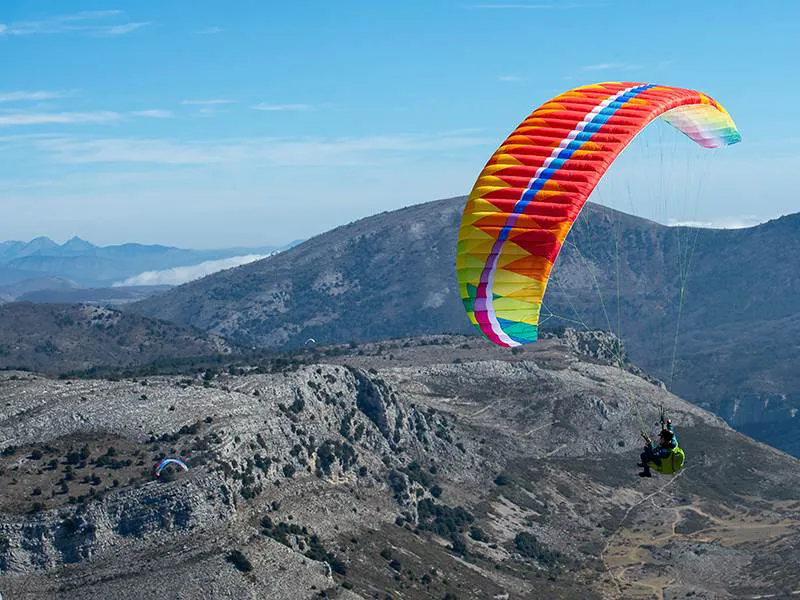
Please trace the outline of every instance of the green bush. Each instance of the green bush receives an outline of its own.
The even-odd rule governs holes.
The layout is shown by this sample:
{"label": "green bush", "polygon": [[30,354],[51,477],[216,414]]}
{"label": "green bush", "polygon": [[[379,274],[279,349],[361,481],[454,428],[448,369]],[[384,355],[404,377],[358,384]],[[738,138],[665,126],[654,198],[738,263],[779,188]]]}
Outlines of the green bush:
{"label": "green bush", "polygon": [[504,474],[500,474],[494,479],[494,483],[498,486],[504,486],[509,484],[510,483],[510,479],[505,475]]}
{"label": "green bush", "polygon": [[453,508],[446,505],[436,504],[430,497],[418,502],[418,517],[420,529],[430,531],[446,538],[452,538],[456,535],[463,533],[474,520],[474,516],[462,507]]}
{"label": "green bush", "polygon": [[543,546],[533,534],[526,532],[522,532],[515,535],[514,544],[517,550],[521,555],[534,560],[547,567],[555,566],[562,557],[559,552],[550,550]]}
{"label": "green bush", "polygon": [[226,560],[235,566],[239,571],[243,572],[247,572],[251,571],[253,567],[252,564],[246,556],[242,552],[238,550],[233,550],[226,558]]}

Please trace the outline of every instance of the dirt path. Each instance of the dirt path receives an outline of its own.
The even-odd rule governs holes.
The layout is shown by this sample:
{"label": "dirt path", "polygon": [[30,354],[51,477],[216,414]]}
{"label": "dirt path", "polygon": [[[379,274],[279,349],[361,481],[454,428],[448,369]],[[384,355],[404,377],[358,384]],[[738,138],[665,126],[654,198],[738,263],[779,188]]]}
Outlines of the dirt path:
{"label": "dirt path", "polygon": [[[656,505],[656,499],[677,477],[628,508],[618,526],[609,538],[600,556],[616,590],[617,598],[635,598],[664,600],[665,591],[671,586],[682,583],[668,562],[655,558],[651,550],[653,546],[663,547],[675,539],[700,543],[714,543],[729,547],[748,542],[769,540],[797,531],[797,521],[790,519],[775,519],[765,523],[762,517],[749,516],[724,507],[727,517],[720,517],[709,514],[696,501],[671,507]],[[661,520],[653,522],[653,528],[638,531],[633,528],[626,528],[626,523],[631,514],[649,500]],[[711,525],[686,533],[680,533],[675,530],[681,522],[687,520],[690,512],[701,517]],[[779,596],[771,595],[753,596],[765,599]],[[668,511],[672,513],[668,520],[662,519]],[[800,595],[800,590],[796,590],[792,595]]]}
{"label": "dirt path", "polygon": [[[672,478],[665,484],[655,491],[650,494],[645,496],[638,502],[630,506],[625,512],[618,526],[609,538],[600,554],[600,558],[603,563],[606,570],[610,575],[619,595],[618,597],[622,597],[623,583],[628,583],[628,581],[619,577],[611,568],[606,558],[609,550],[620,532],[621,532],[631,512],[647,501],[662,493],[665,489],[674,484],[688,469],[686,469]],[[624,556],[627,556],[640,550],[640,545],[630,549]],[[663,600],[663,591],[659,593],[660,600]],[[645,586],[656,590],[657,589],[650,585]]]}

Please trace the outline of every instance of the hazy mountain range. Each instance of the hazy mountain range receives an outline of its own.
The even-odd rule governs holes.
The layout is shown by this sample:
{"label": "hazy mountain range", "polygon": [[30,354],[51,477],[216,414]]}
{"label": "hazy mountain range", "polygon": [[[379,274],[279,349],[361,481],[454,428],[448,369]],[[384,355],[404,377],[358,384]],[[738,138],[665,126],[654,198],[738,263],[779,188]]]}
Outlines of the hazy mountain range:
{"label": "hazy mountain range", "polygon": [[[29,242],[13,241],[0,242],[0,300],[28,299],[42,301],[65,301],[59,294],[65,290],[106,288],[115,285],[172,285],[218,270],[241,264],[244,260],[236,261],[240,256],[249,259],[265,256],[300,243],[296,241],[283,247],[267,246],[255,248],[229,248],[214,250],[192,250],[159,245],[147,245],[131,243],[108,246],[97,246],[76,236],[60,245],[45,237],[39,237]],[[83,293],[87,300],[98,296],[102,299],[116,298],[119,294],[104,292]],[[52,296],[43,295],[42,292],[53,292]],[[182,268],[184,272],[168,272]],[[40,293],[29,297],[25,294]]]}

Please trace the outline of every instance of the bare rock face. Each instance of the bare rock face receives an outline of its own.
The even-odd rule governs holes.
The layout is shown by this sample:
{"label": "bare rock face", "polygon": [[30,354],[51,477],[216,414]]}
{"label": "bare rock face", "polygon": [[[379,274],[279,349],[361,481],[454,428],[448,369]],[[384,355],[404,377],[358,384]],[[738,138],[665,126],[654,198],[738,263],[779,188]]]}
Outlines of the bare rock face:
{"label": "bare rock face", "polygon": [[[119,380],[81,379],[54,380],[24,372],[0,372],[0,593],[12,599],[256,598],[289,599],[402,597],[407,598],[649,598],[657,588],[666,597],[746,597],[800,589],[796,570],[800,505],[792,495],[800,480],[797,461],[733,432],[721,420],[618,365],[617,341],[604,336],[552,338],[513,354],[464,336],[439,336],[336,348],[315,348],[277,362],[232,366],[219,372]],[[671,416],[688,458],[685,470],[675,478],[637,478],[638,430],[652,426],[662,404]],[[190,468],[154,477],[153,465],[164,456],[183,458]]]}
{"label": "bare rock face", "polygon": [[602,331],[581,331],[566,327],[557,337],[563,340],[569,348],[578,354],[608,363],[624,364],[628,359],[621,342],[613,333]]}
{"label": "bare rock face", "polygon": [[[32,569],[46,569],[85,561],[129,540],[194,531],[201,522],[206,526],[211,522],[231,519],[233,510],[231,506],[226,507],[218,490],[224,483],[216,476],[204,480],[188,482],[183,486],[156,495],[140,489],[108,499],[101,503],[90,503],[86,507],[66,508],[59,511],[41,513],[34,518],[3,519],[0,523],[0,535],[6,542],[0,553],[0,570],[7,572],[25,572]],[[215,492],[219,495],[209,497],[209,492]]]}

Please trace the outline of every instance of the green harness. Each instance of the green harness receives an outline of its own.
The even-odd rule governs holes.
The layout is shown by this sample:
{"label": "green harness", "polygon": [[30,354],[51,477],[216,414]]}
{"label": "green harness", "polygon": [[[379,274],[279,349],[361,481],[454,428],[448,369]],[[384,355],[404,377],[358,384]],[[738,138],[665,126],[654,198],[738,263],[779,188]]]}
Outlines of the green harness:
{"label": "green harness", "polygon": [[676,447],[671,452],[670,456],[661,458],[660,463],[648,462],[648,467],[662,474],[674,474],[681,470],[684,464],[685,458],[684,452],[680,447]]}

